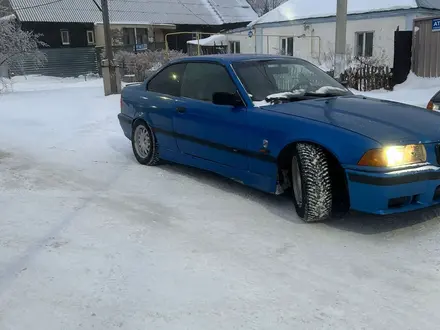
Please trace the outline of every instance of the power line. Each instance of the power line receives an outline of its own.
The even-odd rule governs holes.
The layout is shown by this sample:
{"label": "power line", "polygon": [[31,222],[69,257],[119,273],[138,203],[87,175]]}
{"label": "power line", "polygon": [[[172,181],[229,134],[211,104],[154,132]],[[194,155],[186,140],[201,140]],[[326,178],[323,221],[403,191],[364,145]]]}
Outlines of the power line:
{"label": "power line", "polygon": [[103,11],[99,4],[95,1],[97,0],[92,0],[98,9],[98,10],[102,12]]}
{"label": "power line", "polygon": [[200,17],[196,14],[189,8],[180,0],[176,0],[189,11],[196,17],[203,21],[206,25],[212,25],[206,21],[202,18]]}
{"label": "power line", "polygon": [[25,7],[18,7],[12,8],[15,10],[20,10],[36,8],[45,6],[50,5],[56,3],[62,2],[64,0],[55,0],[53,1],[52,1],[36,5],[29,6]]}

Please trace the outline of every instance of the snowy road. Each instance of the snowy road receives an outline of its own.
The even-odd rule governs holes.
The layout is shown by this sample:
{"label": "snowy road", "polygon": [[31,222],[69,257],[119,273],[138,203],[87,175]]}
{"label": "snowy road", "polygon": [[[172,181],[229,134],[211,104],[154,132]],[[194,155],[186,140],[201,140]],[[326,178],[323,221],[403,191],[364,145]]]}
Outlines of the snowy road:
{"label": "snowy road", "polygon": [[211,174],[177,165],[168,165],[152,168],[140,166],[132,155],[129,142],[121,133],[116,117],[119,110],[119,96],[103,97],[100,80],[83,83],[74,81],[41,83],[33,90],[36,82],[17,83],[14,93],[0,96],[0,330],[146,329],[437,329],[440,322],[440,208],[397,217],[379,218],[362,215],[353,215],[324,224],[305,224],[296,218],[293,207],[288,199],[267,195]]}

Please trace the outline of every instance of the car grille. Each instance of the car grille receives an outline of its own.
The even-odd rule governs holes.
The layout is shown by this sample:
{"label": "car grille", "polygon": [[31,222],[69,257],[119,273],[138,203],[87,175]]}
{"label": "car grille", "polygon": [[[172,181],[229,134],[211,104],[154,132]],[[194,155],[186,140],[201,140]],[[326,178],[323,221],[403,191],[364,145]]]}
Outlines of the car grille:
{"label": "car grille", "polygon": [[437,162],[440,166],[440,144],[437,144],[435,147],[436,157]]}

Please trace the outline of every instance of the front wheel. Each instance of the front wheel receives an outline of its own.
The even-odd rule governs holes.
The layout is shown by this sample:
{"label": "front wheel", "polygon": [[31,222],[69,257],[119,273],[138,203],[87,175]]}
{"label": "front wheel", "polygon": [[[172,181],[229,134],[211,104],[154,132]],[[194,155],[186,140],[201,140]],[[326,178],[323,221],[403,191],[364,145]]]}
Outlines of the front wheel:
{"label": "front wheel", "polygon": [[153,166],[159,164],[159,151],[157,141],[155,136],[153,132],[149,126],[145,122],[141,121],[137,121],[133,126],[132,135],[132,146],[133,152],[138,162],[144,165]]}
{"label": "front wheel", "polygon": [[326,220],[330,217],[332,210],[332,193],[331,180],[328,159],[323,149],[315,145],[306,143],[298,143],[293,153],[291,173],[292,173],[292,180],[293,200],[298,216],[307,222],[314,222]]}

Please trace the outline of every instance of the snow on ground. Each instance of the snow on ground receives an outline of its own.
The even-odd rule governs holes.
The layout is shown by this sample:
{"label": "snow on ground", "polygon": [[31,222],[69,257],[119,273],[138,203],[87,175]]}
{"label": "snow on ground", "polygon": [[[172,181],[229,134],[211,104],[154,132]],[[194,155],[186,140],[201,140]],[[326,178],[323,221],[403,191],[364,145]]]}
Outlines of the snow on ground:
{"label": "snow on ground", "polygon": [[393,91],[391,92],[383,90],[360,93],[356,91],[353,91],[357,94],[361,94],[370,97],[385,99],[409,104],[426,108],[429,101],[440,89],[440,78],[421,78],[412,73],[410,73],[406,81],[399,85],[395,86]]}
{"label": "snow on ground", "polygon": [[101,80],[19,81],[13,84],[14,92],[0,96],[0,330],[137,329],[408,329],[438,329],[440,297],[440,211],[436,209],[383,218],[355,214],[323,224],[305,224],[296,218],[293,206],[288,198],[270,196],[206,172],[177,165],[165,165],[153,168],[140,166],[132,155],[129,141],[123,136],[116,118],[119,108],[119,96],[104,97]]}

